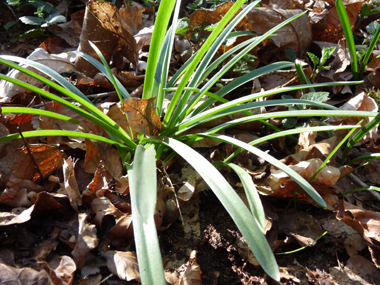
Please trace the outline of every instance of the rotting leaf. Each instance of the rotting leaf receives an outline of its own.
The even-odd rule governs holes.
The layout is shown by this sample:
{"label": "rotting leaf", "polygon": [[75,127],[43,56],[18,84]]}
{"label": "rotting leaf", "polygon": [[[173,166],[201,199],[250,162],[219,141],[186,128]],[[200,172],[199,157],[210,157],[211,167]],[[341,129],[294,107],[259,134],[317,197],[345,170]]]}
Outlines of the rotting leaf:
{"label": "rotting leaf", "polygon": [[155,111],[154,103],[157,98],[141,99],[134,98],[124,99],[124,105],[123,103],[124,110],[128,117],[129,124],[134,131],[142,133],[148,136],[154,136],[158,135],[161,129],[162,125],[158,116]]}
{"label": "rotting leaf", "polygon": [[126,252],[110,250],[110,251],[105,252],[103,256],[106,258],[108,268],[113,274],[117,276],[122,280],[130,281],[131,280],[135,280],[140,282],[140,275],[137,260],[136,253],[131,251]]}
{"label": "rotting leaf", "polygon": [[81,212],[78,216],[79,225],[78,230],[78,235],[74,250],[72,251],[72,255],[78,269],[83,267],[85,264],[87,256],[91,250],[97,247],[98,243],[97,233],[95,225],[90,225],[87,221],[87,214]]}

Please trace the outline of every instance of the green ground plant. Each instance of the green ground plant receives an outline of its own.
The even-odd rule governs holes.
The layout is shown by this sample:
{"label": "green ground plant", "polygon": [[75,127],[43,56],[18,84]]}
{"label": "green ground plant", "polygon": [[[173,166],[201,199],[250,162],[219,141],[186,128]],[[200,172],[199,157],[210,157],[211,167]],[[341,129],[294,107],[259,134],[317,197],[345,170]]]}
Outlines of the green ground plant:
{"label": "green ground plant", "polygon": [[[276,118],[336,116],[375,117],[377,113],[357,111],[342,111],[332,106],[319,102],[302,99],[274,100],[255,102],[257,98],[299,90],[327,86],[356,84],[360,82],[340,82],[317,84],[309,84],[280,88],[243,96],[230,102],[222,97],[255,78],[277,70],[295,67],[294,62],[279,62],[256,69],[236,79],[215,93],[208,91],[221,77],[253,48],[276,31],[304,13],[290,18],[264,34],[250,39],[238,45],[215,60],[214,57],[219,47],[238,23],[259,1],[252,2],[233,18],[245,0],[238,0],[225,15],[203,44],[200,50],[189,59],[169,81],[168,71],[180,5],[173,0],[162,0],[158,11],[149,54],[142,98],[139,102],[143,102],[152,107],[153,112],[149,113],[150,118],[145,124],[156,122],[155,131],[132,131],[134,123],[130,120],[131,129],[125,130],[100,110],[74,86],[63,77],[45,66],[29,60],[11,56],[0,56],[0,63],[7,65],[33,77],[80,104],[83,108],[78,107],[71,102],[49,92],[8,76],[0,74],[0,78],[31,90],[72,110],[101,127],[108,133],[109,138],[85,133],[61,130],[45,130],[22,132],[24,138],[42,136],[71,136],[93,139],[113,144],[118,150],[123,160],[129,180],[135,243],[142,284],[166,284],[154,219],[155,204],[157,198],[156,159],[167,161],[176,154],[184,158],[200,175],[215,194],[231,216],[264,270],[274,279],[279,281],[280,275],[276,261],[263,233],[265,214],[253,181],[242,168],[232,163],[231,159],[240,151],[244,149],[260,157],[285,172],[323,208],[327,205],[316,190],[301,176],[278,160],[254,146],[258,143],[282,136],[298,134],[307,131],[327,131],[335,129],[353,129],[359,127],[354,125],[330,126],[292,129],[275,133],[248,143],[217,133],[221,130],[240,124],[257,120],[267,124],[266,119]],[[212,164],[191,147],[191,143],[205,138],[210,138],[234,145],[239,149],[224,161]],[[83,53],[76,52],[96,66],[113,84],[121,102],[133,100],[127,91],[113,75],[99,50],[92,44],[104,64]],[[232,187],[217,169],[222,166],[228,166],[238,174],[247,193],[249,204],[248,209]],[[217,118],[243,111],[247,116],[214,127],[203,133],[182,134],[194,127]],[[257,108],[284,104],[314,106],[320,109],[308,110],[297,110],[254,115],[248,111]],[[2,107],[2,113],[25,113],[47,116],[79,124],[78,120],[48,111],[21,107]],[[12,62],[22,63],[31,66],[51,77],[47,79]],[[0,141],[20,139],[21,134],[11,134],[0,138]],[[167,111],[163,107],[163,101],[172,94]],[[175,9],[171,27],[167,29],[172,10]],[[217,67],[226,59],[230,59],[225,65],[216,71]],[[215,107],[216,100],[221,103]]]}
{"label": "green ground plant", "polygon": [[7,30],[20,21],[26,25],[38,26],[39,27],[29,30],[18,38],[28,38],[37,37],[42,35],[46,32],[46,28],[53,25],[66,22],[66,18],[60,14],[58,10],[54,9],[51,5],[43,1],[37,0],[6,0],[7,4],[10,6],[18,7],[23,6],[33,6],[37,10],[33,13],[37,16],[22,16],[17,20],[11,21],[4,25],[4,28]]}

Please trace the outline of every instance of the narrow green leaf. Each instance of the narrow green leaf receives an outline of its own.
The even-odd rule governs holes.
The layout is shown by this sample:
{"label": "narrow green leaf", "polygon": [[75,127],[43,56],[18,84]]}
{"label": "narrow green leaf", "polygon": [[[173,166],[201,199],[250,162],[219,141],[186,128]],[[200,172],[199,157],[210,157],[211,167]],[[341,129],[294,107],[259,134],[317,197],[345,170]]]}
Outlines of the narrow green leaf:
{"label": "narrow green leaf", "polygon": [[353,79],[356,80],[361,79],[359,78],[357,58],[356,53],[356,49],[354,39],[346,9],[342,1],[343,0],[336,0],[336,7],[337,11],[346,39],[346,43],[348,47],[350,55],[351,63],[351,67],[353,74]]}
{"label": "narrow green leaf", "polygon": [[219,168],[222,166],[226,166],[232,169],[239,177],[243,185],[252,215],[253,215],[261,229],[264,234],[265,228],[265,214],[263,206],[259,195],[254,183],[253,184],[252,177],[243,168],[235,164],[231,163],[227,163],[220,161],[212,163],[215,167]]}
{"label": "narrow green leaf", "polygon": [[[262,137],[259,138],[249,143],[249,145],[253,146],[261,143],[269,141],[269,140],[293,134],[297,134],[307,132],[313,132],[330,131],[344,129],[352,129],[359,128],[359,126],[355,125],[343,125],[339,126],[322,126],[314,127],[300,128],[292,129],[275,133]],[[229,162],[238,154],[243,151],[243,149],[239,149],[232,153],[228,158],[223,161],[225,162]],[[190,137],[192,136],[187,136]]]}
{"label": "narrow green leaf", "polygon": [[190,147],[183,143],[171,138],[163,137],[158,137],[151,140],[155,142],[161,143],[168,146],[185,159],[200,175],[212,190],[226,209],[243,235],[256,258],[264,270],[274,279],[278,281],[280,280],[279,269],[273,254],[265,238],[260,229],[260,227],[247,208],[233,189],[220,172],[201,155]]}
{"label": "narrow green leaf", "polygon": [[362,62],[360,71],[359,76],[358,78],[362,78],[364,71],[367,65],[369,59],[372,54],[372,53],[380,38],[380,24],[376,31],[365,54]]}
{"label": "narrow green leaf", "polygon": [[128,98],[127,94],[121,92],[116,82],[115,76],[113,75],[109,66],[106,60],[101,52],[96,46],[96,45],[89,41],[90,46],[92,47],[102,62],[104,67],[105,67],[109,79],[113,85],[121,103],[123,103],[123,99],[127,99]]}
{"label": "narrow green leaf", "polygon": [[170,18],[176,1],[174,0],[161,0],[160,5],[154,27],[153,35],[151,41],[151,47],[152,47],[149,51],[149,55],[147,65],[143,92],[142,99],[147,99],[151,98],[152,94],[153,84],[156,72],[158,62],[161,50],[161,48],[165,35]]}
{"label": "narrow green leaf", "polygon": [[49,111],[24,107],[1,107],[1,109],[0,110],[2,114],[9,113],[20,113],[27,114],[40,115],[50,117],[61,120],[76,124],[79,124],[81,121],[61,114]]}
{"label": "narrow green leaf", "polygon": [[[57,130],[37,130],[35,131],[30,131],[22,132],[22,135],[24,138],[35,137],[61,136],[74,137],[93,139],[99,141],[100,141],[111,144],[126,150],[132,151],[134,150],[122,144],[106,138],[97,135],[86,133],[79,132],[75,131]],[[22,138],[20,134],[18,133],[13,133],[15,134],[11,134],[4,136],[0,137],[0,142],[13,140]]]}
{"label": "narrow green leaf", "polygon": [[86,100],[90,103],[90,100],[78,89],[57,72],[50,68],[40,63],[27,59],[19,57],[7,55],[0,55],[0,63],[4,64],[8,66],[16,69],[48,85],[57,90],[54,84],[50,85],[48,83],[54,83],[50,80],[45,78],[33,72],[28,72],[28,70],[17,65],[12,63],[11,61],[16,62],[23,64],[28,65],[38,70],[51,78],[61,85],[65,89],[70,91]]}
{"label": "narrow green leaf", "polygon": [[157,181],[156,168],[155,151],[153,145],[146,150],[142,145],[138,145],[136,149],[134,160],[132,165],[127,165],[129,183],[131,200],[133,226],[137,256],[142,284],[159,284],[166,285],[163,266],[160,251],[154,217],[155,208],[157,197]]}
{"label": "narrow green leaf", "polygon": [[360,141],[366,134],[380,123],[380,113],[376,113],[376,115],[374,119],[372,120],[356,133],[353,137],[348,143],[342,155],[342,163],[344,163],[350,150],[352,149],[354,145]]}
{"label": "narrow green leaf", "polygon": [[[110,82],[112,82],[112,80],[107,71],[106,67],[104,66],[97,60],[91,56],[87,54],[80,51],[72,51],[72,53],[74,53],[82,57],[96,67],[101,73],[105,75]],[[123,95],[124,96],[122,97],[131,98],[130,94],[120,82],[117,78],[113,77],[116,83],[117,87]]]}
{"label": "narrow green leaf", "polygon": [[[184,101],[179,101],[184,87],[187,85],[190,80],[190,78],[194,76],[194,71],[201,59],[203,64],[207,65],[211,59],[213,55],[212,53],[208,53],[208,59],[202,59],[206,52],[210,49],[211,45],[215,42],[217,38],[222,40],[222,37],[218,37],[223,29],[235,14],[238,10],[245,0],[238,0],[228,11],[219,23],[215,30],[211,33],[194,58],[187,68],[185,73],[180,83],[179,84],[178,88],[173,97],[166,113],[163,122],[163,126],[166,127],[171,119],[174,110],[178,103],[184,103]],[[199,77],[191,81],[198,82]],[[199,71],[206,67],[204,67],[199,66]],[[213,52],[217,52],[214,49]]]}
{"label": "narrow green leaf", "polygon": [[99,116],[100,118],[93,115],[62,98],[46,91],[30,84],[21,81],[4,75],[0,73],[0,79],[2,79],[30,90],[47,98],[56,102],[57,102],[93,122],[108,132],[114,135],[126,143],[132,148],[135,149],[136,145],[129,137],[127,133],[117,124],[113,120],[107,116],[93,105],[88,103],[88,102],[75,94],[67,90],[63,90],[64,94],[69,97],[74,97],[76,101],[80,103],[91,111]]}
{"label": "narrow green leaf", "polygon": [[248,151],[260,157],[283,171],[291,178],[310,195],[310,197],[316,201],[321,207],[326,208],[326,203],[316,190],[303,178],[297,173],[293,170],[278,160],[266,153],[260,150],[259,149],[241,141],[224,135],[214,134],[208,134],[202,133],[197,135],[206,137],[232,144],[239,147],[243,148]]}

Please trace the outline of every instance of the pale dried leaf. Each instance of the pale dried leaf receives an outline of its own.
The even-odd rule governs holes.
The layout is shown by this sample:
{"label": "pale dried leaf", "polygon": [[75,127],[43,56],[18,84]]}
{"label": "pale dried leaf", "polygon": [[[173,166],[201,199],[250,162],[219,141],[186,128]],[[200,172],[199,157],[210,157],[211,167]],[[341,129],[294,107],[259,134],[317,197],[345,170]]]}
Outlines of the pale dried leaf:
{"label": "pale dried leaf", "polygon": [[116,251],[112,250],[113,251],[107,251],[102,255],[106,258],[108,269],[122,280],[130,281],[131,280],[135,280],[140,281],[140,275],[137,260],[136,253],[131,251],[124,252],[120,251]]}
{"label": "pale dried leaf", "polygon": [[97,247],[98,243],[97,233],[95,225],[90,225],[87,221],[87,214],[81,212],[78,216],[79,225],[78,230],[78,235],[74,250],[72,251],[72,255],[78,269],[83,267],[86,261],[87,256],[91,250]]}

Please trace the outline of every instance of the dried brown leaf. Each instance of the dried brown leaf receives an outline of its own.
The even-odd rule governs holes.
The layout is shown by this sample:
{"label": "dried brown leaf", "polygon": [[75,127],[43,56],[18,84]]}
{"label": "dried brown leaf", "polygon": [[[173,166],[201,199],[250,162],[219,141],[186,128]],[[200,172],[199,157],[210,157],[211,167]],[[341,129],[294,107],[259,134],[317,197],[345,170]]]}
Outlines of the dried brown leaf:
{"label": "dried brown leaf", "polygon": [[77,211],[78,211],[78,206],[82,206],[82,200],[81,195],[79,191],[78,186],[75,175],[75,167],[76,161],[73,161],[72,157],[69,157],[66,161],[64,158],[63,165],[64,185],[64,189],[68,195],[70,202],[71,206]]}
{"label": "dried brown leaf", "polygon": [[[124,213],[119,210],[113,205],[109,199],[104,197],[94,199],[91,205],[91,209],[95,216],[92,222],[96,224],[99,227],[106,228],[110,229],[108,230],[107,237],[111,239],[128,238],[133,236],[132,219],[132,213]],[[104,225],[104,216],[110,216],[114,218],[114,222],[108,224],[108,218]]]}
{"label": "dried brown leaf", "polygon": [[20,269],[13,267],[0,263],[0,268],[1,282],[4,284],[25,284],[27,285],[32,284],[36,284],[40,285],[44,284],[51,284],[51,280],[48,274],[45,270],[37,271],[31,268],[27,267]]}
{"label": "dried brown leaf", "polygon": [[123,173],[122,163],[118,151],[109,144],[103,144],[98,142],[94,142],[88,139],[85,140],[86,144],[85,169],[89,173],[94,173],[97,169],[101,162],[104,165],[105,169],[109,171],[113,178],[117,178],[121,177]]}
{"label": "dried brown leaf", "polygon": [[68,256],[55,256],[53,260],[49,262],[43,261],[40,262],[47,270],[52,281],[52,284],[57,285],[71,285],[73,281],[74,277],[74,273],[76,269],[76,266],[72,258]]}
{"label": "dried brown leaf", "polygon": [[[78,50],[86,53],[97,59],[99,59],[95,52],[90,46],[88,41],[94,42],[102,53],[106,60],[109,61],[114,53],[114,60],[120,58],[123,56],[127,57],[132,63],[137,64],[138,58],[136,43],[131,33],[124,29],[122,27],[119,13],[115,5],[109,2],[102,2],[93,0],[88,2],[87,2],[83,25]],[[93,65],[78,55],[76,63],[76,68],[90,77],[93,77],[98,71]],[[114,62],[121,62],[117,60]]]}
{"label": "dried brown leaf", "polygon": [[135,132],[139,132],[145,135],[150,136],[154,136],[158,135],[161,129],[162,125],[158,116],[155,111],[154,103],[157,98],[144,99],[130,98],[125,100],[124,101],[123,108],[128,117],[128,121],[131,127]]}
{"label": "dried brown leaf", "polygon": [[136,253],[131,251],[124,252],[120,251],[115,251],[114,250],[105,252],[103,256],[106,258],[108,268],[113,274],[117,276],[122,280],[130,281],[131,280],[135,280],[140,281],[140,275],[137,260]]}
{"label": "dried brown leaf", "polygon": [[78,269],[82,268],[85,264],[87,256],[91,250],[97,247],[98,243],[97,233],[95,225],[90,225],[87,221],[87,214],[81,212],[78,216],[79,225],[78,230],[78,235],[74,250],[72,251],[72,255]]}
{"label": "dried brown leaf", "polygon": [[[336,7],[334,7],[329,10],[325,9],[321,11],[310,13],[310,19],[312,24],[313,38],[314,40],[332,42],[336,42],[344,35],[343,30],[339,18]],[[349,20],[351,26],[355,24],[360,11],[361,6],[364,1],[358,1],[355,3],[345,4]]]}

